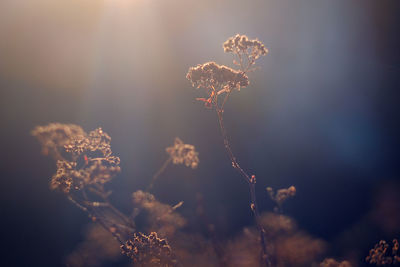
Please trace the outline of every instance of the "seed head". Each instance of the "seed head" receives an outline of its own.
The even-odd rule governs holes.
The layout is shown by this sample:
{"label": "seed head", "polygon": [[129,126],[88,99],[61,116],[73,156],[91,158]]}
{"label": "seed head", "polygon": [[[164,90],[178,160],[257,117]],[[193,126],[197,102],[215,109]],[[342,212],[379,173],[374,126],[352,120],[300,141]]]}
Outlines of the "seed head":
{"label": "seed head", "polygon": [[191,85],[198,88],[202,87],[206,89],[212,89],[216,90],[224,88],[230,90],[235,88],[240,89],[241,87],[245,87],[249,85],[249,81],[246,74],[223,65],[219,65],[214,62],[209,62],[197,65],[196,67],[190,67],[186,77],[193,84]]}
{"label": "seed head", "polygon": [[194,146],[189,144],[185,144],[182,140],[177,137],[176,136],[173,146],[169,147],[166,148],[166,152],[170,155],[174,164],[184,164],[188,167],[190,167],[194,169],[198,167],[199,162],[198,153],[196,151]]}

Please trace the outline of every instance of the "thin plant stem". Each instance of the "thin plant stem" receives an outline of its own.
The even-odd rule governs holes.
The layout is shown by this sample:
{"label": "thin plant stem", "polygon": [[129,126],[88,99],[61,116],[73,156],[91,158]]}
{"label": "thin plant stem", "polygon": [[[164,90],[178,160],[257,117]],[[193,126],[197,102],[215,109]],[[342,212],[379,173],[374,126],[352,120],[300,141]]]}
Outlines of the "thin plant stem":
{"label": "thin plant stem", "polygon": [[[122,245],[124,244],[121,238],[121,234],[119,229],[123,229],[129,232],[133,232],[135,230],[130,220],[110,203],[108,199],[108,194],[104,192],[104,188],[102,186],[98,186],[99,190],[93,189],[95,188],[90,188],[92,192],[99,196],[103,198],[104,202],[94,202],[90,200],[84,188],[81,191],[82,201],[80,201],[75,197],[71,194],[68,195],[68,199],[79,208],[84,211],[87,212],[90,218],[97,222],[107,231]],[[106,207],[116,216],[123,220],[123,224],[117,222],[109,219],[97,208]]]}
{"label": "thin plant stem", "polygon": [[131,220],[124,214],[114,207],[109,200],[108,196],[110,195],[109,193],[105,192],[104,187],[103,185],[98,185],[96,184],[98,190],[91,188],[89,189],[93,189],[92,191],[102,198],[107,205],[112,211],[116,215],[126,223],[126,224],[131,226],[131,228],[134,228],[134,225],[133,225]]}
{"label": "thin plant stem", "polygon": [[[99,224],[107,231],[111,234],[112,234],[115,239],[122,245],[125,243],[121,240],[121,236],[117,231],[112,231],[108,225],[107,227],[107,225],[100,214],[96,209],[96,207],[92,207],[88,206],[87,209],[90,217],[94,217]],[[88,197],[85,191],[85,189],[82,189],[82,195],[85,201],[89,201]],[[115,224],[111,223],[111,226],[116,226]]]}
{"label": "thin plant stem", "polygon": [[165,170],[170,163],[172,162],[172,158],[170,156],[163,164],[159,170],[154,174],[150,184],[147,188],[147,191],[150,191],[153,187],[155,182],[159,177]]}
{"label": "thin plant stem", "polygon": [[262,260],[265,264],[265,266],[270,267],[271,263],[267,254],[266,248],[265,231],[260,221],[260,216],[256,198],[255,188],[256,180],[254,174],[250,177],[240,166],[235,156],[234,155],[229,142],[226,130],[224,125],[223,118],[223,110],[216,105],[216,109],[221,133],[223,138],[225,148],[232,163],[232,167],[238,171],[245,180],[249,186],[250,195],[251,199],[251,203],[250,206],[254,216],[257,227],[260,237],[260,243],[262,250]]}

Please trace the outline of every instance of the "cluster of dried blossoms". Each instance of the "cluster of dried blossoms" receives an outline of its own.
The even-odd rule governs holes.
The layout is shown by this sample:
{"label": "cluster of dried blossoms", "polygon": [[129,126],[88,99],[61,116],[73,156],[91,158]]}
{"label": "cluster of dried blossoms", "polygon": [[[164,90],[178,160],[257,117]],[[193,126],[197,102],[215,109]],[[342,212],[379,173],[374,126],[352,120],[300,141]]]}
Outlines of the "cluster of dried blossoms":
{"label": "cluster of dried blossoms", "polygon": [[254,65],[256,60],[261,56],[265,56],[268,52],[268,50],[263,43],[256,39],[251,40],[245,35],[240,35],[238,34],[233,37],[229,38],[223,45],[224,52],[228,53],[232,53],[237,56],[239,61],[234,60],[234,64],[238,65],[243,71],[248,70]]}
{"label": "cluster of dried blossoms", "polygon": [[266,55],[268,52],[263,43],[256,39],[251,40],[245,35],[240,35],[238,34],[233,37],[231,37],[223,44],[224,52],[228,52],[237,53],[241,52],[246,53],[246,52],[250,55],[255,55],[253,56],[257,58],[256,59],[262,55]]}
{"label": "cluster of dried blossoms", "polygon": [[134,234],[132,238],[128,239],[121,247],[122,253],[126,255],[132,259],[136,263],[143,266],[162,266],[167,267],[172,266],[176,266],[176,261],[173,260],[173,256],[169,245],[166,239],[162,239],[158,237],[156,232],[152,232],[149,236],[139,232]]}
{"label": "cluster of dried blossoms", "polygon": [[96,184],[103,184],[109,182],[120,170],[120,159],[112,154],[110,143],[111,139],[108,134],[104,132],[101,128],[99,128],[87,134],[78,135],[71,139],[69,143],[64,145],[65,150],[69,155],[71,160],[64,159],[57,162],[57,172],[52,178],[50,185],[51,189],[59,189],[65,193],[69,193],[71,189],[79,190],[80,189],[87,185]]}
{"label": "cluster of dried blossoms", "polygon": [[294,197],[296,193],[296,188],[293,186],[288,187],[290,188],[286,188],[280,189],[275,192],[272,187],[267,187],[266,189],[268,193],[270,198],[276,203],[277,207],[279,210],[281,209],[283,204],[288,198],[293,197]]}
{"label": "cluster of dried blossoms", "polygon": [[194,146],[189,144],[185,144],[182,140],[177,137],[176,136],[173,146],[169,147],[166,148],[166,152],[170,155],[170,157],[172,160],[173,164],[184,164],[188,167],[190,167],[194,169],[198,167],[199,162],[198,153],[196,151]]}
{"label": "cluster of dried blossoms", "polygon": [[79,126],[72,124],[65,124],[53,123],[46,126],[38,126],[32,131],[32,135],[36,137],[42,145],[42,149],[44,153],[53,155],[57,162],[57,172],[53,176],[50,183],[50,188],[60,190],[67,194],[72,190],[78,190],[89,184],[103,184],[111,180],[120,170],[119,164],[121,159],[112,155],[110,143],[112,139],[100,128],[92,131],[88,134]]}
{"label": "cluster of dried blossoms", "polygon": [[69,124],[51,123],[45,126],[37,126],[32,130],[31,134],[36,137],[42,146],[42,153],[46,155],[50,154],[57,159],[63,159],[62,153],[63,155],[64,145],[68,144],[71,140],[77,136],[84,135],[86,134],[82,128],[79,125]]}
{"label": "cluster of dried blossoms", "polygon": [[[237,56],[239,61],[234,60],[234,64],[240,66],[239,71],[223,65],[219,65],[214,62],[207,62],[190,68],[186,76],[195,88],[204,88],[209,98],[197,98],[197,100],[203,101],[206,107],[211,108],[213,107],[222,109],[224,104],[232,90],[235,89],[240,90],[240,88],[245,87],[249,85],[249,81],[246,73],[252,70],[251,68],[259,57],[267,54],[269,52],[262,43],[256,39],[250,40],[246,35],[237,35],[230,38],[223,45],[225,52],[230,52]],[[226,92],[225,98],[221,107],[218,106],[218,96]]]}
{"label": "cluster of dried blossoms", "polygon": [[[104,185],[110,181],[120,170],[120,159],[113,155],[111,148],[111,137],[100,128],[87,133],[79,126],[71,124],[50,124],[46,126],[38,126],[31,133],[38,138],[43,147],[45,154],[52,154],[57,161],[57,172],[53,176],[50,183],[50,187],[61,191],[77,206],[88,213],[92,220],[99,223],[103,228],[113,235],[116,240],[121,244],[122,253],[127,255],[133,259],[138,266],[175,266],[170,247],[165,239],[160,239],[154,231],[148,236],[141,233],[134,234],[133,238],[129,238],[136,228],[133,220],[122,213],[110,203],[108,198],[111,193],[106,191]],[[178,214],[174,212],[175,208],[157,201],[153,195],[138,190],[134,195],[134,203],[137,210],[146,209],[150,214],[151,228],[159,230],[164,235],[170,234],[185,224],[185,220]],[[182,140],[176,139],[174,147],[167,150],[175,164],[183,163],[193,168],[198,166],[198,154],[191,145],[183,144]]]}
{"label": "cluster of dried blossoms", "polygon": [[190,167],[193,169],[197,168],[199,163],[198,152],[196,152],[195,147],[189,144],[185,144],[180,138],[176,137],[173,146],[166,148],[166,151],[169,156],[168,158],[157,172],[153,176],[153,177],[146,191],[150,191],[153,187],[155,182],[165,170],[168,165],[172,162],[174,164],[184,164],[188,167]]}
{"label": "cluster of dried blossoms", "polygon": [[234,89],[240,90],[241,87],[246,87],[249,83],[248,77],[244,72],[235,70],[226,66],[218,64],[214,62],[208,62],[206,63],[197,65],[196,67],[191,67],[188,72],[186,77],[189,79],[194,87],[199,88],[201,87],[207,90],[209,97],[208,99],[202,98],[198,98],[196,99],[205,102],[206,107],[210,108],[217,103],[217,96],[223,93],[227,93]]}
{"label": "cluster of dried blossoms", "polygon": [[391,250],[389,245],[386,241],[382,240],[377,244],[376,244],[374,248],[370,250],[369,254],[370,255],[366,257],[366,261],[371,264],[374,264],[378,266],[396,264],[400,264],[400,247],[399,242],[396,238],[395,240],[394,238],[393,243]]}

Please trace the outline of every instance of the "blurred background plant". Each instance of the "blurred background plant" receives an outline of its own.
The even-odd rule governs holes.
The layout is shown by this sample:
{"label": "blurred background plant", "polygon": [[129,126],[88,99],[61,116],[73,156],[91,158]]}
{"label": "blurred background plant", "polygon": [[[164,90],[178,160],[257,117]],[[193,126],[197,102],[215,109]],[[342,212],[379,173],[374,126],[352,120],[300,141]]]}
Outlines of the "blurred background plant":
{"label": "blurred background plant", "polygon": [[371,264],[373,264],[377,266],[381,266],[400,265],[400,252],[399,243],[397,239],[393,239],[391,246],[390,246],[386,241],[382,240],[374,246],[374,248],[369,251],[369,255],[366,257],[366,261]]}

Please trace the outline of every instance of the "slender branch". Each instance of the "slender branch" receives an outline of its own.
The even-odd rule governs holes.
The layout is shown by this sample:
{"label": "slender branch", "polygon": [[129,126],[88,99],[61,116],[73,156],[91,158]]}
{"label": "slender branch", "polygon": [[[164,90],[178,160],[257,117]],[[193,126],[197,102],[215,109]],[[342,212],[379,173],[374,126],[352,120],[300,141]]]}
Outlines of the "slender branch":
{"label": "slender branch", "polygon": [[134,228],[134,226],[132,222],[126,215],[121,212],[116,208],[112,205],[108,198],[110,194],[109,192],[105,192],[104,186],[102,185],[94,184],[97,186],[97,190],[93,188],[90,188],[92,191],[102,198],[107,205],[115,215],[124,221],[124,223],[131,226],[131,228]]}
{"label": "slender branch", "polygon": [[228,98],[229,98],[230,94],[232,91],[232,89],[230,89],[225,95],[223,102],[220,108],[220,109],[223,113],[225,104],[226,103]]}
{"label": "slender branch", "polygon": [[[110,227],[102,220],[107,220],[100,215],[97,210],[96,207],[92,207],[88,206],[87,209],[90,216],[95,218],[97,222],[99,222],[102,227],[110,233],[111,233],[116,240],[122,245],[125,243],[121,240],[121,235],[116,231],[111,230]],[[82,189],[82,195],[84,199],[84,200],[89,202],[89,200],[85,190],[86,189]],[[111,223],[111,226],[117,226],[113,223]]]}
{"label": "slender branch", "polygon": [[170,156],[163,164],[159,170],[154,174],[151,182],[149,186],[147,187],[147,191],[150,191],[153,187],[155,182],[159,177],[165,170],[170,163],[171,163],[172,159]]}
{"label": "slender branch", "polygon": [[80,209],[86,212],[88,212],[88,209],[79,203],[74,199],[73,200],[72,196],[68,195],[67,199],[68,197],[68,201],[69,200]]}
{"label": "slender branch", "polygon": [[[271,265],[270,261],[267,254],[266,248],[265,231],[261,224],[260,220],[260,216],[256,199],[255,187],[256,181],[254,174],[250,177],[240,166],[235,156],[234,155],[229,142],[223,120],[223,109],[216,106],[216,109],[220,128],[224,143],[225,148],[232,163],[232,167],[238,171],[248,184],[251,198],[251,202],[250,207],[253,212],[255,220],[260,237],[260,244],[262,248],[262,262],[265,262],[265,266],[270,267]],[[225,105],[226,98],[223,103]]]}

